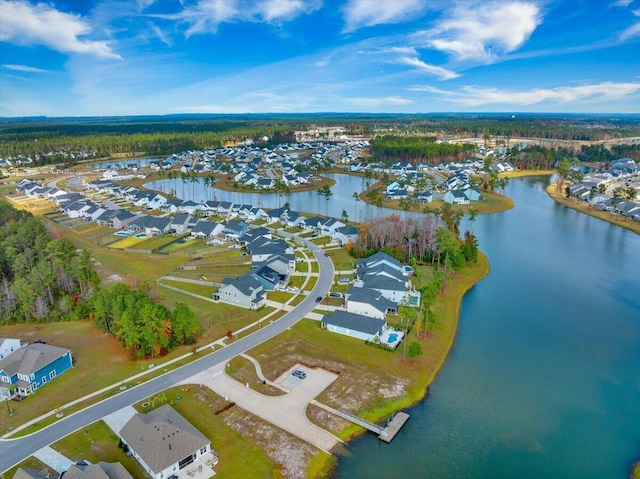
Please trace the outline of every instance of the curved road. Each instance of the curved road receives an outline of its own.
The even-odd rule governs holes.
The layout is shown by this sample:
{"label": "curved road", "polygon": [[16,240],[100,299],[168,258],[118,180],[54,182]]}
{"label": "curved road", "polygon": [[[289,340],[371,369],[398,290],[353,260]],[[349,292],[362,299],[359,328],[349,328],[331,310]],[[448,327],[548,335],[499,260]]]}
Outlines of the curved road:
{"label": "curved road", "polygon": [[67,417],[33,434],[21,438],[0,440],[0,471],[4,471],[25,459],[36,451],[85,426],[103,418],[111,413],[156,394],[202,371],[227,361],[269,339],[290,327],[301,319],[317,305],[316,298],[325,295],[333,283],[334,269],[331,259],[325,255],[323,250],[314,244],[300,238],[308,250],[313,253],[319,264],[319,275],[317,283],[309,295],[293,310],[278,320],[239,340],[213,353],[138,386],[134,387]]}

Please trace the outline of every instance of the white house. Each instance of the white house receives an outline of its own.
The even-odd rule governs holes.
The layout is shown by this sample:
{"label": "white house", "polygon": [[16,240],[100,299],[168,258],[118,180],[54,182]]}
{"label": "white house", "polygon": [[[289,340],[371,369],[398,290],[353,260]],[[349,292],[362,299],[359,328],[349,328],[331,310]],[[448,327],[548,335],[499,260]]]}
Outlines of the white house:
{"label": "white house", "polygon": [[132,455],[153,479],[166,479],[182,470],[203,456],[211,452],[210,440],[205,436],[169,405],[166,404],[145,414],[135,414],[125,425],[119,433],[123,442],[127,445]]}

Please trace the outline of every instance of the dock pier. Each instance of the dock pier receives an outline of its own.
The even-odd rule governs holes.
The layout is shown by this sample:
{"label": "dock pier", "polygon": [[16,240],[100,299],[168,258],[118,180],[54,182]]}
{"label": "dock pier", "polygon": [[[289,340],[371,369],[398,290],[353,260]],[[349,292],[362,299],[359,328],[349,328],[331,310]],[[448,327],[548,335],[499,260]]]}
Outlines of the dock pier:
{"label": "dock pier", "polygon": [[330,407],[316,401],[312,399],[311,403],[329,412],[352,422],[378,435],[379,439],[387,443],[390,443],[411,416],[403,412],[396,413],[393,418],[386,427],[383,427],[365,420],[353,414]]}

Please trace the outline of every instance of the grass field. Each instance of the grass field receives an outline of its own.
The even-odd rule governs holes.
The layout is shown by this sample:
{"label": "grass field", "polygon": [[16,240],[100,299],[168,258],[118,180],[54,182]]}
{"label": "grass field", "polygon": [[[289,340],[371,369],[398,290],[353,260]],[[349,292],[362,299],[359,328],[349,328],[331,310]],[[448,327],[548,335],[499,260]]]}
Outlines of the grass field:
{"label": "grass field", "polygon": [[14,427],[63,405],[70,401],[102,388],[119,382],[128,377],[146,370],[150,363],[160,364],[166,360],[178,356],[190,350],[186,346],[179,348],[162,358],[132,361],[125,350],[115,340],[89,321],[27,324],[0,327],[0,336],[18,338],[26,342],[41,339],[51,344],[71,350],[75,361],[74,367],[57,378],[40,391],[20,402],[11,403],[15,414],[8,419],[5,413],[0,415],[0,431],[4,432],[10,427]]}
{"label": "grass field", "polygon": [[218,287],[175,281],[167,280],[163,280],[162,283],[190,292],[204,296],[210,298],[212,297],[213,293],[219,289]]}
{"label": "grass field", "polygon": [[119,439],[117,435],[108,427],[104,421],[99,421],[76,432],[53,444],[51,447],[75,462],[85,460],[92,464],[95,464],[101,461],[110,462],[120,462],[128,472],[130,472],[134,479],[147,479],[148,477],[137,461],[118,447]]}
{"label": "grass field", "polygon": [[[209,439],[212,447],[219,454],[219,464],[214,468],[217,478],[271,478],[273,470],[278,467],[249,439],[242,437],[226,424],[218,413],[229,404],[208,389],[196,386],[174,387],[164,392],[164,400],[154,401],[156,408],[167,402]],[[85,459],[92,463],[103,461],[111,462],[120,461],[135,479],[144,479],[148,477],[137,462],[118,448],[118,438],[102,420],[70,435],[52,446],[56,450],[75,460]],[[136,407],[140,412],[148,412],[151,408],[141,408],[139,403]]]}
{"label": "grass field", "polygon": [[355,263],[355,259],[349,254],[345,247],[337,249],[329,250],[328,253],[330,257],[334,264],[334,268],[336,271],[353,270]]}

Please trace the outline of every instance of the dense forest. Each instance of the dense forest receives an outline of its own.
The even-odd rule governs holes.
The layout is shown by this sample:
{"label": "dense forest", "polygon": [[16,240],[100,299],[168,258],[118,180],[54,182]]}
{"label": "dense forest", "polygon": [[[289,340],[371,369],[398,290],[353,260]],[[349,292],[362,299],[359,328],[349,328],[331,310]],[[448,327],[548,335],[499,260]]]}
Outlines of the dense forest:
{"label": "dense forest", "polygon": [[476,146],[471,144],[462,144],[436,143],[436,137],[418,136],[407,136],[387,135],[374,138],[370,141],[372,157],[373,161],[388,162],[394,162],[399,161],[415,163],[422,162],[433,164],[466,159],[476,150]]}
{"label": "dense forest", "polygon": [[7,324],[19,322],[51,321],[69,319],[77,319],[82,313],[82,304],[98,283],[98,278],[94,270],[89,254],[85,251],[77,252],[75,248],[68,240],[53,238],[40,221],[28,212],[16,210],[5,201],[0,201],[0,324]]}
{"label": "dense forest", "polygon": [[[400,115],[317,114],[313,115],[182,115],[135,117],[77,118],[32,118],[0,119],[0,158],[24,156],[34,158],[42,164],[69,162],[71,152],[79,152],[88,157],[105,157],[113,154],[138,152],[150,155],[165,155],[192,149],[203,149],[237,143],[249,138],[259,142],[266,138],[263,144],[284,142],[293,140],[293,131],[325,126],[344,126],[349,133],[373,136],[392,132],[394,136],[453,137],[473,137],[534,138],[593,141],[640,136],[640,117],[632,115],[614,117],[567,115],[484,115],[459,114],[455,115]],[[427,156],[456,156],[456,151],[440,150],[431,151],[426,140],[425,145]],[[413,146],[405,145],[407,155],[412,155]]]}
{"label": "dense forest", "polygon": [[174,311],[156,302],[141,288],[134,289],[123,283],[119,283],[110,288],[103,290],[92,296],[88,303],[89,315],[105,331],[118,339],[134,358],[151,357],[173,349],[178,345],[195,343],[197,335],[200,331],[200,324],[192,310],[185,303],[176,303]]}
{"label": "dense forest", "polygon": [[[463,214],[446,203],[441,209],[433,214],[402,219],[399,215],[394,214],[368,222],[361,223],[357,243],[349,245],[353,257],[367,257],[376,252],[382,251],[405,263],[411,264],[443,262],[446,266],[456,269],[463,265],[466,261],[476,261],[478,253],[478,243],[472,232],[466,230],[464,238],[460,238],[459,227]],[[469,220],[475,222],[475,214]]]}
{"label": "dense forest", "polygon": [[515,166],[521,169],[548,169],[553,168],[555,164],[563,158],[568,157],[575,157],[582,162],[607,163],[626,157],[639,161],[640,159],[640,144],[632,145],[615,145],[610,150],[601,145],[583,145],[577,150],[561,147],[553,147],[532,145],[520,150],[516,148],[511,148],[511,155]]}
{"label": "dense forest", "polygon": [[17,210],[5,201],[0,201],[0,325],[18,323],[92,319],[109,334],[117,338],[126,349],[136,358],[156,355],[182,344],[193,344],[200,331],[200,325],[195,315],[185,303],[177,303],[173,311],[153,300],[143,288],[132,288],[125,284],[119,283],[109,288],[99,290],[99,281],[89,254],[83,250],[78,251],[69,240],[54,238],[40,221],[28,212]]}

